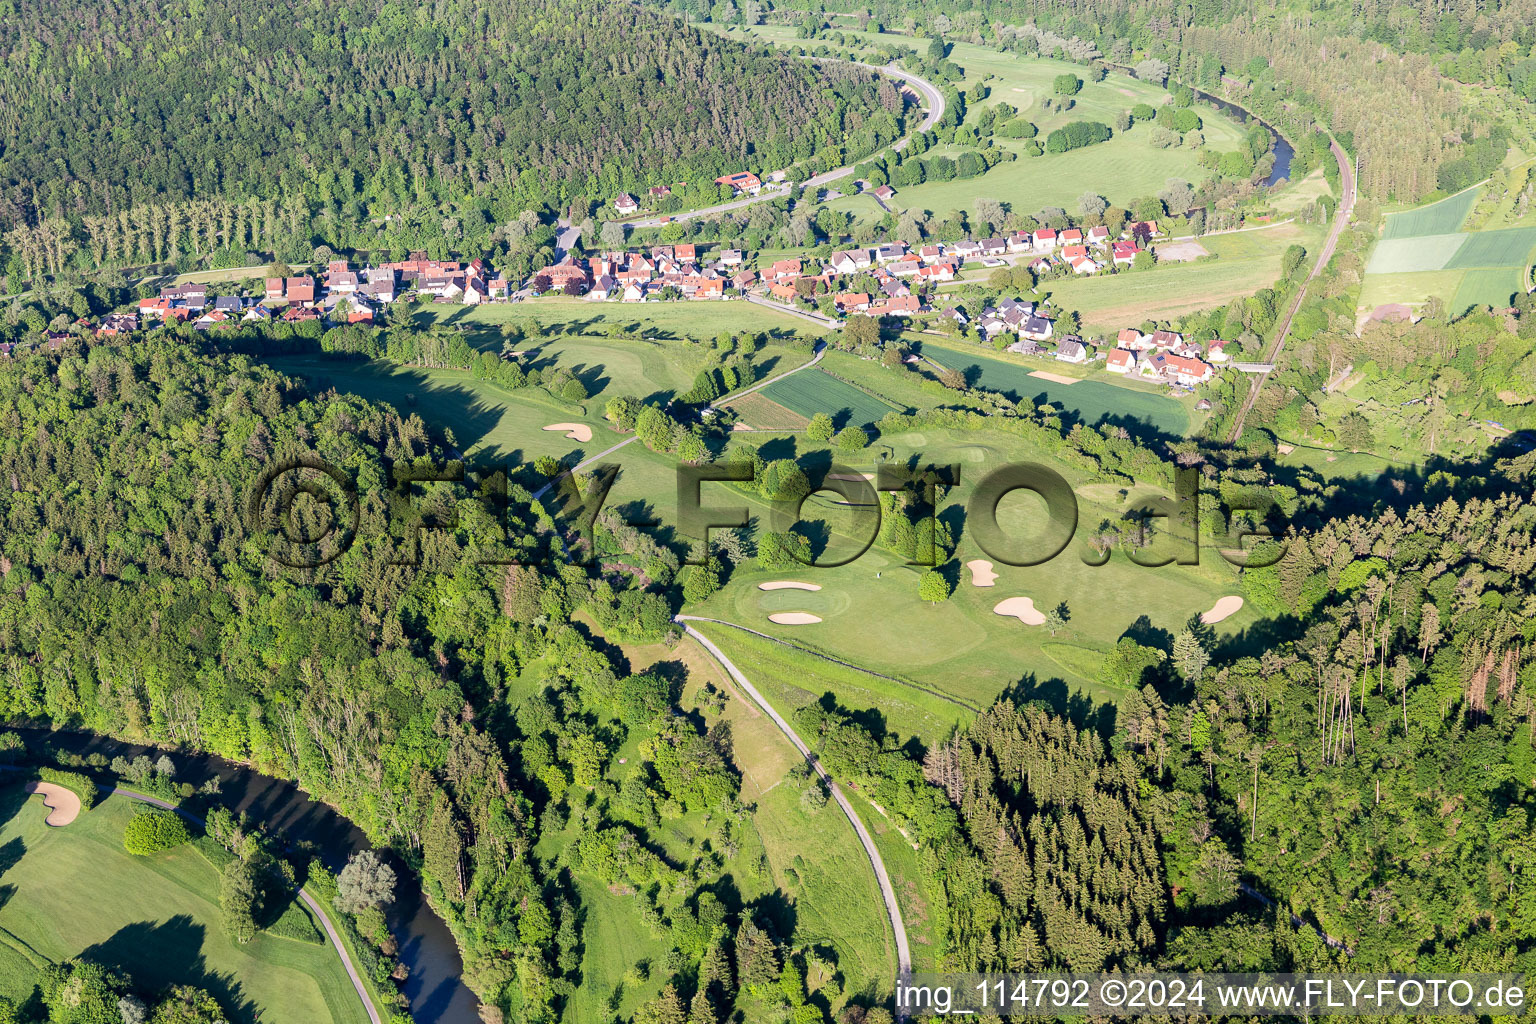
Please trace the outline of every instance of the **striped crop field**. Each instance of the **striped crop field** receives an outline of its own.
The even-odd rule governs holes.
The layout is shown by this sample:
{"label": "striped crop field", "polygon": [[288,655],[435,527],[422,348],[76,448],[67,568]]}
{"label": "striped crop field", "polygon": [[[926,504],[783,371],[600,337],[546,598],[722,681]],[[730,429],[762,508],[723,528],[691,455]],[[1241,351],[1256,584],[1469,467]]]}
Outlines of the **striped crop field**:
{"label": "striped crop field", "polygon": [[778,380],[760,392],[763,396],[796,413],[809,417],[819,412],[829,413],[839,428],[849,425],[864,425],[876,422],[889,412],[902,410],[818,369],[809,369]]}

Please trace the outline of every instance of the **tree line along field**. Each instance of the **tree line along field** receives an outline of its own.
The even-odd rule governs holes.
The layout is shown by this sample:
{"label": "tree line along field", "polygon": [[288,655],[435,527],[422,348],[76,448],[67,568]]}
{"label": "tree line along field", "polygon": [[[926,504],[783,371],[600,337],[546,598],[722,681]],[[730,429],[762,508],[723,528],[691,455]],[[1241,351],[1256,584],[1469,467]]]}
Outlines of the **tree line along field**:
{"label": "tree line along field", "polygon": [[1417,307],[1435,295],[1445,302],[1453,315],[1477,306],[1503,307],[1527,285],[1528,270],[1536,244],[1536,227],[1525,226],[1466,231],[1462,230],[1484,187],[1476,186],[1418,209],[1387,214],[1383,231],[1367,262],[1359,305],[1363,315],[1382,304],[1399,303]]}
{"label": "tree line along field", "polygon": [[[741,800],[750,807],[749,828],[727,859],[726,884],[733,898],[748,904],[761,903],[798,944],[831,949],[843,978],[840,990],[822,991],[835,1014],[850,995],[888,992],[895,975],[895,950],[872,868],[842,814],[833,803],[818,807],[802,798],[803,786],[789,774],[803,759],[776,725],[736,688],[704,648],[686,640],[680,644],[616,644],[634,672],[653,670],[681,680],[681,709],[731,730],[733,759],[742,776]],[[574,995],[563,1019],[575,1022],[607,1018],[617,1009],[625,1020],[660,991],[667,944],[653,936],[637,915],[635,895],[615,892],[579,873],[575,877],[587,914],[582,967],[585,982]],[[656,836],[663,854],[676,863],[688,863],[710,838],[713,814],[690,813],[669,822]],[[570,831],[542,836],[537,853],[552,858],[577,835]],[[625,768],[616,758],[609,772],[612,783],[620,785]],[[817,857],[805,856],[806,836],[816,835]],[[602,638],[602,629],[583,616],[580,625]],[[525,680],[538,678],[538,664],[522,673]],[[726,695],[723,704],[710,705],[709,693]],[[637,752],[626,747],[618,755],[634,760]],[[528,691],[517,689],[512,696],[517,700]]]}
{"label": "tree line along field", "polygon": [[925,356],[950,369],[960,369],[985,387],[1006,393],[1018,399],[1032,399],[1064,407],[1068,414],[1086,423],[1116,422],[1173,436],[1182,436],[1189,431],[1190,412],[1181,401],[1123,384],[1094,380],[1080,380],[1070,385],[1031,375],[1037,370],[1048,370],[1051,364],[1036,360],[1031,362],[988,352],[980,347],[963,348],[925,337],[923,349]]}
{"label": "tree line along field", "polygon": [[[973,211],[977,197],[995,198],[1019,212],[1031,213],[1054,205],[1072,211],[1083,191],[1096,190],[1116,206],[1163,190],[1167,178],[1177,177],[1197,184],[1207,173],[1198,165],[1197,152],[1183,147],[1160,149],[1149,143],[1150,126],[1142,124],[1099,144],[1064,153],[1004,162],[972,179],[927,183],[899,189],[891,208],[929,210],[939,219],[956,210]],[[1022,57],[975,44],[952,41],[948,58],[965,70],[965,78],[956,84],[963,92],[984,80],[991,92],[983,102],[967,106],[966,124],[975,121],[983,107],[1007,102],[1038,127],[1041,140],[1054,129],[1074,120],[1094,120],[1113,125],[1118,114],[1142,102],[1157,107],[1170,97],[1166,89],[1115,71],[1102,82],[1085,82],[1069,111],[1046,114],[1040,101],[1053,95],[1053,79],[1066,72],[1082,76],[1082,65],[1043,57]],[[1206,148],[1220,152],[1237,148],[1243,130],[1232,118],[1208,106],[1198,105]],[[733,28],[726,35],[763,39],[784,46],[814,45],[814,41],[796,40],[794,29],[776,24]],[[888,46],[916,47],[923,42],[914,38],[839,28],[843,36],[869,49]],[[843,199],[839,208],[878,219],[884,211]],[[997,138],[999,148],[1020,153],[1026,141]]]}
{"label": "tree line along field", "polygon": [[38,799],[24,799],[19,779],[6,779],[0,790],[0,849],[5,851],[4,885],[9,895],[0,907],[0,993],[21,1004],[30,998],[39,967],[81,955],[106,966],[122,969],[148,987],[188,983],[206,989],[231,1013],[236,1024],[283,1020],[339,1024],[367,1024],[368,1018],[333,946],[260,932],[249,944],[235,944],[222,927],[219,903],[220,871],[191,843],[142,858],[123,850],[122,832],[138,806],[124,797],[109,797],[64,827],[44,825],[45,810]]}

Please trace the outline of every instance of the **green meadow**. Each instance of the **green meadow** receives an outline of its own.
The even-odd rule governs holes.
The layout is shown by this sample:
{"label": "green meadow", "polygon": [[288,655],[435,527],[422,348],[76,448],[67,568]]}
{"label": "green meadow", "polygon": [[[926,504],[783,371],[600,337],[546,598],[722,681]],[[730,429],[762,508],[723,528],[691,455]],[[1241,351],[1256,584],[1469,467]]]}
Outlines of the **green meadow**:
{"label": "green meadow", "polygon": [[[1207,174],[1199,164],[1199,152],[1181,146],[1162,150],[1150,144],[1150,125],[1141,124],[1103,143],[1066,153],[1004,162],[973,179],[928,183],[898,190],[893,209],[925,209],[942,218],[955,210],[973,210],[977,197],[993,198],[1028,214],[1051,205],[1073,210],[1084,191],[1095,190],[1119,206],[1160,191],[1171,176],[1198,184]],[[967,122],[975,120],[983,106],[1008,103],[1037,126],[1041,140],[1056,127],[1075,120],[1097,120],[1113,126],[1117,114],[1141,102],[1157,107],[1170,99],[1165,88],[1116,72],[1101,82],[1085,82],[1069,111],[1046,114],[1040,104],[1053,94],[1053,80],[1062,73],[1083,74],[1082,66],[1045,57],[1024,57],[956,40],[951,44],[950,59],[965,70],[962,92],[983,81],[991,91],[987,99],[968,108]],[[1209,106],[1197,105],[1207,149],[1223,153],[1237,148],[1243,130],[1235,120]],[[796,40],[791,26],[766,25],[728,31],[732,37],[748,36],[788,47],[819,45],[816,40]],[[839,29],[853,47],[924,46],[927,42],[909,37]],[[852,213],[878,218],[884,211],[837,200]],[[1024,140],[998,139],[999,147],[1016,154],[1023,152]]]}
{"label": "green meadow", "polygon": [[114,795],[60,829],[44,825],[46,811],[38,797],[24,799],[18,779],[0,788],[0,850],[5,868],[0,883],[7,895],[0,909],[0,993],[23,1003],[30,996],[37,966],[81,956],[125,971],[148,988],[187,983],[209,990],[240,1024],[264,1021],[368,1024],[365,1012],[334,947],[262,933],[244,946],[225,937],[219,907],[220,871],[191,844],[145,857],[130,856],[122,847],[122,831],[138,804]]}

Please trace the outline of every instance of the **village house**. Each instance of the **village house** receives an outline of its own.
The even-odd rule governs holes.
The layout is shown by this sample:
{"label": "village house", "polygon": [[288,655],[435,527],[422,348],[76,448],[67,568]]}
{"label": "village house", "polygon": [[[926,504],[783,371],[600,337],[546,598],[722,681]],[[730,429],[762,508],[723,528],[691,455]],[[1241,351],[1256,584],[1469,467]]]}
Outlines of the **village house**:
{"label": "village house", "polygon": [[1108,243],[1110,235],[1108,226],[1098,225],[1089,228],[1086,233],[1086,239],[1089,244],[1098,247],[1102,247]]}
{"label": "village house", "polygon": [[1020,337],[1036,341],[1044,341],[1050,339],[1053,333],[1053,321],[1039,316],[1030,316],[1019,326],[1018,331]]}
{"label": "village house", "polygon": [[867,269],[873,263],[868,249],[857,249],[835,252],[829,260],[829,265],[837,272],[841,274],[852,274],[862,269]]}
{"label": "village house", "polygon": [[111,313],[104,316],[95,333],[97,337],[109,337],[130,334],[138,330],[139,326],[138,316],[132,313]]}
{"label": "village house", "polygon": [[625,286],[622,297],[622,301],[627,302],[635,302],[644,301],[646,294],[647,288],[645,284],[638,282],[632,282]]}
{"label": "village house", "polygon": [[290,304],[305,305],[312,304],[316,297],[316,283],[314,277],[307,275],[288,277],[285,282],[285,298]]}
{"label": "village house", "polygon": [[1056,360],[1064,362],[1078,364],[1085,363],[1089,358],[1087,350],[1080,340],[1070,336],[1059,343],[1056,352]]}
{"label": "village house", "polygon": [[870,295],[863,293],[840,293],[834,299],[834,305],[840,311],[845,313],[863,311],[870,307]]}
{"label": "village house", "polygon": [[1007,236],[1007,251],[1012,254],[1025,253],[1031,251],[1032,247],[1031,237],[1028,232],[1018,231]]}
{"label": "village house", "polygon": [[1148,362],[1154,372],[1189,388],[1208,380],[1214,375],[1214,368],[1202,360],[1160,352],[1153,355]]}
{"label": "village house", "polygon": [[653,201],[669,197],[672,193],[671,187],[666,185],[648,187],[647,193],[650,199]]}
{"label": "village house", "polygon": [[743,254],[740,250],[732,249],[725,249],[720,252],[718,261],[722,266],[731,268],[738,267],[743,263]]}
{"label": "village house", "polygon": [[779,282],[771,285],[769,289],[770,296],[776,300],[785,303],[792,302],[797,296],[797,292],[793,284]]}
{"label": "village house", "polygon": [[745,193],[755,195],[760,191],[762,184],[758,176],[751,172],[744,172],[719,176],[715,180],[715,184],[729,186],[737,194]]}
{"label": "village house", "polygon": [[961,307],[944,307],[940,313],[940,317],[951,320],[958,325],[963,327],[968,322],[968,318]]}
{"label": "village house", "polygon": [[1008,246],[1006,240],[1000,237],[995,237],[982,240],[979,244],[981,255],[985,257],[997,257],[1007,254]]}
{"label": "village house", "polygon": [[791,282],[799,277],[802,272],[802,260],[793,258],[779,260],[773,263],[764,275],[765,279],[778,283]]}
{"label": "village house", "polygon": [[620,287],[618,281],[613,275],[605,273],[597,277],[588,293],[588,297],[595,300],[606,300],[619,291]]}
{"label": "village house", "polygon": [[1059,234],[1059,241],[1062,246],[1070,246],[1083,244],[1084,239],[1083,232],[1077,228],[1068,228],[1063,230]]}
{"label": "village house", "polygon": [[627,193],[620,193],[613,201],[614,210],[621,216],[629,216],[639,211],[639,205],[635,198]]}
{"label": "village house", "polygon": [[1058,244],[1057,231],[1047,228],[1036,232],[1033,237],[1033,247],[1035,251],[1048,253],[1054,251]]}
{"label": "village house", "polygon": [[1171,349],[1183,342],[1183,336],[1177,332],[1161,329],[1151,335],[1151,345],[1156,348],[1163,349]]}
{"label": "village house", "polygon": [[1067,258],[1067,262],[1075,274],[1089,274],[1097,272],[1099,268],[1098,263],[1087,255],[1080,255]]}
{"label": "village house", "polygon": [[164,318],[174,309],[178,308],[184,311],[184,307],[174,306],[169,298],[161,296],[141,299],[138,305],[138,316],[145,318]]}
{"label": "village house", "polygon": [[1123,374],[1133,372],[1136,366],[1136,356],[1134,352],[1120,348],[1116,348],[1107,356],[1106,371]]}
{"label": "village house", "polygon": [[905,243],[900,241],[896,241],[879,246],[875,255],[876,261],[882,264],[890,263],[905,257],[907,253],[907,247]]}
{"label": "village house", "polygon": [[270,277],[265,279],[265,299],[269,302],[282,302],[285,297],[285,283],[282,277]]}
{"label": "village house", "polygon": [[1118,347],[1134,352],[1145,352],[1155,347],[1151,335],[1144,334],[1137,328],[1125,328],[1118,333],[1117,340]]}
{"label": "village house", "polygon": [[1225,350],[1226,342],[1220,339],[1213,339],[1208,343],[1207,350],[1207,359],[1213,363],[1223,363],[1228,361],[1230,357]]}
{"label": "village house", "polygon": [[1136,241],[1114,241],[1112,248],[1112,260],[1117,265],[1128,265],[1133,263],[1137,254],[1141,251]]}
{"label": "village house", "polygon": [[921,312],[921,303],[918,297],[908,294],[889,298],[879,305],[870,307],[869,311],[871,315],[884,316],[911,317]]}
{"label": "village house", "polygon": [[896,193],[896,189],[887,184],[878,187],[873,190],[873,194],[875,198],[883,202],[890,200]]}
{"label": "village house", "polygon": [[178,305],[192,311],[200,311],[207,307],[207,285],[189,283],[181,285],[164,287],[160,291],[161,297],[169,300],[174,305]]}
{"label": "village house", "polygon": [[1034,356],[1041,354],[1042,349],[1038,342],[1025,338],[1021,338],[1007,346],[1006,351],[1017,354]]}

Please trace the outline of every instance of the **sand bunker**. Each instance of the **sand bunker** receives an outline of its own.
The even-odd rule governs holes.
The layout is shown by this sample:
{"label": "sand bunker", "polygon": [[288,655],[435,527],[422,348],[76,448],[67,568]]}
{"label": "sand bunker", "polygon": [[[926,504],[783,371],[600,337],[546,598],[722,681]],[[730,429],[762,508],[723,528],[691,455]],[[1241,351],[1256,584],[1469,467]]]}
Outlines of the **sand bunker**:
{"label": "sand bunker", "polygon": [[875,473],[828,473],[826,479],[853,482],[874,482],[876,478]]}
{"label": "sand bunker", "polygon": [[1212,624],[1220,622],[1234,614],[1243,607],[1244,601],[1241,597],[1229,595],[1220,598],[1212,608],[1200,616],[1203,624]]}
{"label": "sand bunker", "polygon": [[965,565],[972,573],[972,585],[976,587],[993,587],[998,574],[992,570],[993,563],[987,560],[978,559],[969,561]]}
{"label": "sand bunker", "polygon": [[1032,598],[1026,597],[1012,597],[999,602],[994,608],[994,612],[999,615],[1016,617],[1026,625],[1042,625],[1046,622],[1044,614],[1035,608]]}
{"label": "sand bunker", "polygon": [[1075,378],[1050,372],[1050,371],[1036,370],[1029,373],[1030,376],[1056,383],[1064,385],[1071,385],[1079,382],[1079,378]]}
{"label": "sand bunker", "polygon": [[820,585],[790,580],[759,583],[758,589],[764,591],[788,590],[818,591],[822,589]]}
{"label": "sand bunker", "polygon": [[770,621],[778,624],[795,625],[819,623],[823,620],[818,616],[803,612],[781,612],[768,615]]}
{"label": "sand bunker", "polygon": [[61,827],[70,824],[79,814],[81,807],[80,799],[74,792],[59,785],[47,782],[33,781],[25,784],[25,791],[30,794],[34,793],[42,796],[44,806],[50,809],[44,823],[51,827]]}
{"label": "sand bunker", "polygon": [[1282,455],[1287,455],[1296,450],[1296,446],[1292,444],[1277,444],[1274,449]]}
{"label": "sand bunker", "polygon": [[557,423],[543,427],[544,431],[564,431],[566,437],[585,443],[592,440],[592,431],[590,427],[584,424],[572,423]]}

